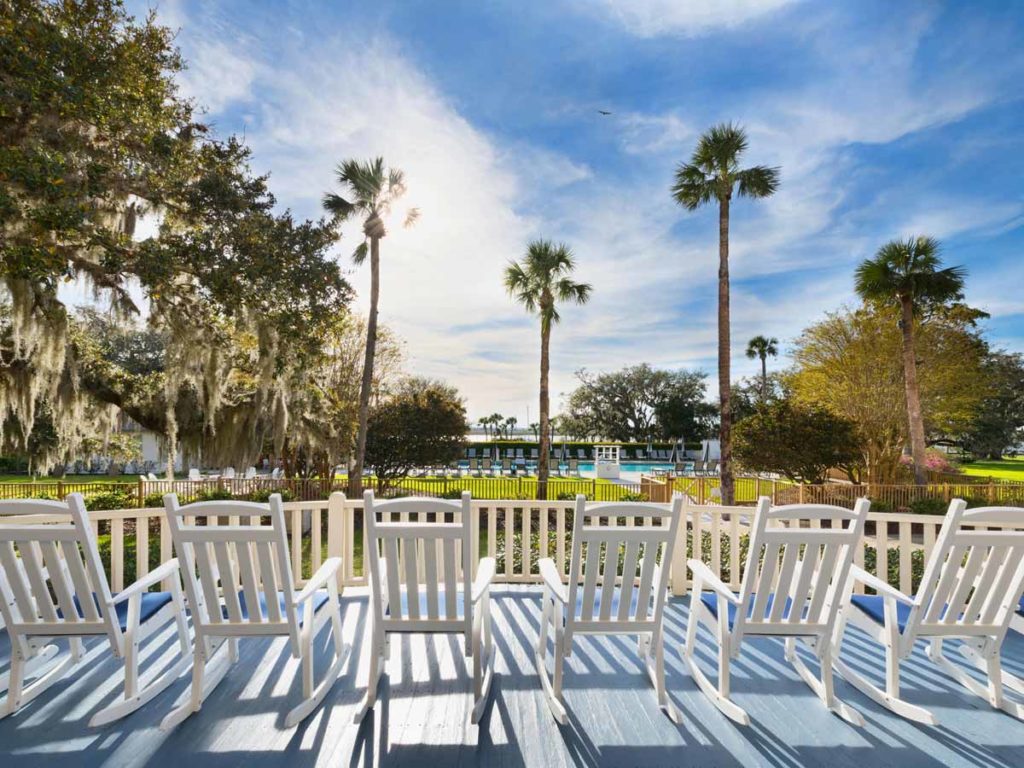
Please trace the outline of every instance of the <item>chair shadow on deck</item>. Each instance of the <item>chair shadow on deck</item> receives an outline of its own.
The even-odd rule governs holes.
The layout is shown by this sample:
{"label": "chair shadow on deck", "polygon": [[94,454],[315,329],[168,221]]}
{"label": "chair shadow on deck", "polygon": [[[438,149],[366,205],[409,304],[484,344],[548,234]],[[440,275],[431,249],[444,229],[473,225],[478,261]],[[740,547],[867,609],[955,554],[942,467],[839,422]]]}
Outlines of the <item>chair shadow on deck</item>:
{"label": "chair shadow on deck", "polygon": [[[496,668],[491,699],[478,727],[468,723],[472,701],[461,636],[397,637],[375,709],[357,726],[349,722],[365,688],[369,659],[362,639],[367,632],[369,603],[365,594],[350,590],[341,598],[346,638],[354,638],[352,658],[321,708],[295,729],[284,729],[284,713],[302,697],[297,664],[282,642],[254,640],[241,643],[242,659],[196,715],[168,734],[158,731],[159,720],[188,689],[187,674],[142,710],[119,722],[96,730],[86,727],[90,715],[118,695],[120,676],[118,662],[89,648],[79,674],[60,682],[21,712],[0,722],[0,755],[16,757],[16,768],[110,765],[147,765],[196,768],[335,765],[665,766],[767,765],[782,768],[819,765],[856,768],[954,765],[1007,768],[1024,765],[1024,725],[960,690],[917,649],[903,668],[907,697],[937,711],[939,727],[912,724],[873,704],[839,679],[836,690],[865,715],[865,728],[851,727],[823,709],[784,659],[782,642],[757,639],[747,646],[733,668],[733,694],[752,715],[749,728],[734,726],[704,697],[685,670],[676,650],[684,638],[688,600],[671,598],[665,623],[667,683],[670,697],[684,717],[677,727],[660,710],[631,638],[580,637],[566,666],[565,691],[569,720],[564,727],[555,722],[539,684],[533,656],[540,620],[540,592],[513,586],[494,590]],[[849,632],[842,658],[860,673],[878,679],[883,671],[876,644],[856,631]],[[1004,653],[1007,670],[1024,670],[1024,636],[1010,634]],[[714,665],[714,645],[703,630],[698,636],[698,663],[710,670]],[[164,658],[173,655],[173,634],[160,635],[153,652]],[[318,666],[330,659],[328,632],[315,645]],[[0,669],[6,667],[10,651],[6,635],[0,631]]]}

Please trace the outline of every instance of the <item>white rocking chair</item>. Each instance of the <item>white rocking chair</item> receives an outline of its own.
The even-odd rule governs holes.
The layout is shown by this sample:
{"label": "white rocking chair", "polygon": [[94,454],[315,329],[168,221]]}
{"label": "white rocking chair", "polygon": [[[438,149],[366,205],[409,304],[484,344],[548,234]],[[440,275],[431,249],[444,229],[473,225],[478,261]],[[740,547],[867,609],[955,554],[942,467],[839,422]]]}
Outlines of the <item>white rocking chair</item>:
{"label": "white rocking chair", "polygon": [[[702,560],[688,560],[694,578],[683,658],[698,686],[724,714],[742,725],[749,725],[749,715],[730,699],[730,659],[738,657],[744,636],[785,637],[785,657],[829,709],[854,725],[864,725],[861,715],[834,695],[832,665],[836,652],[833,640],[854,554],[860,543],[870,504],[865,498],[857,500],[854,510],[824,505],[791,505],[772,508],[769,498],[761,497],[756,508],[740,593],[736,596]],[[718,636],[718,681],[717,686],[702,672],[694,657],[698,622],[704,624]],[[812,648],[820,661],[820,679],[796,655],[796,638]],[[801,521],[830,522],[830,527],[801,527]],[[731,507],[729,513],[749,515],[749,508]]]}
{"label": "white rocking chair", "polygon": [[[851,595],[844,611],[844,620],[866,631],[885,648],[886,664],[885,690],[877,687],[836,658],[836,668],[845,679],[877,703],[910,720],[933,725],[938,722],[931,711],[900,698],[900,661],[910,657],[917,639],[929,639],[928,657],[965,688],[1015,717],[1024,719],[1024,705],[1004,699],[1003,685],[1024,693],[1024,683],[1001,671],[1000,654],[1002,642],[1024,592],[1024,530],[986,530],[990,527],[1021,527],[1021,510],[1017,508],[984,507],[967,510],[965,500],[952,500],[916,596],[908,596],[858,567],[852,568],[852,578],[877,592],[873,595]],[[987,674],[987,685],[982,685],[943,655],[944,640],[962,638],[961,652]]]}
{"label": "white rocking chair", "polygon": [[[68,496],[66,502],[30,500],[0,502],[0,611],[11,640],[12,654],[10,672],[0,677],[0,692],[8,692],[0,707],[0,719],[12,714],[50,687],[83,658],[83,638],[105,636],[115,657],[125,660],[124,697],[92,716],[90,726],[104,725],[128,715],[155,697],[187,669],[189,662],[189,638],[176,561],[172,559],[116,595],[111,593],[82,496],[76,493]],[[162,673],[141,686],[139,672],[139,644],[171,621],[176,622],[181,658]],[[51,641],[67,637],[71,656],[54,662],[58,649]],[[148,588],[164,580],[170,582],[171,592],[150,592]],[[33,523],[32,517],[63,521]]]}
{"label": "white rocking chair", "polygon": [[390,653],[390,633],[462,633],[465,637],[465,653],[473,659],[473,723],[478,723],[488,700],[492,680],[494,655],[492,634],[489,589],[495,570],[494,558],[482,558],[473,579],[472,515],[469,492],[463,492],[461,502],[427,499],[404,499],[375,503],[373,491],[364,493],[364,518],[366,522],[367,540],[363,550],[368,554],[372,610],[372,631],[369,681],[366,695],[353,720],[358,723],[375,704],[379,681]]}
{"label": "white rocking chair", "polygon": [[[287,636],[293,657],[301,658],[303,701],[289,712],[284,723],[290,727],[300,722],[316,708],[337,679],[351,649],[343,643],[336,576],[342,561],[338,557],[326,560],[299,593],[295,591],[281,495],[272,493],[267,504],[232,501],[200,502],[181,507],[175,494],[166,494],[164,501],[173,544],[181,562],[195,635],[192,685],[189,698],[164,718],[160,728],[168,730],[195,713],[237,659],[239,637]],[[334,654],[332,663],[319,685],[314,686],[313,639],[328,622],[332,627]],[[221,526],[216,524],[221,517],[244,517],[245,525]],[[195,526],[195,518],[204,518],[207,525]],[[262,517],[270,517],[270,525],[260,524]]]}
{"label": "white rocking chair", "polygon": [[[657,692],[658,704],[675,723],[681,722],[681,716],[669,699],[665,685],[663,627],[664,609],[671,558],[682,514],[682,496],[676,495],[669,509],[663,505],[607,503],[587,505],[585,496],[578,494],[573,523],[572,549],[567,585],[563,584],[558,566],[549,558],[540,559],[539,567],[544,583],[541,626],[536,656],[537,669],[552,712],[559,723],[567,723],[567,712],[562,692],[564,660],[572,653],[572,639],[575,634],[634,634],[638,636],[638,649],[645,668]],[[549,624],[554,628],[553,678],[548,675],[545,659]],[[600,525],[600,517],[616,521],[619,517],[642,518],[639,526]],[[588,525],[587,520],[596,520],[598,524]]]}

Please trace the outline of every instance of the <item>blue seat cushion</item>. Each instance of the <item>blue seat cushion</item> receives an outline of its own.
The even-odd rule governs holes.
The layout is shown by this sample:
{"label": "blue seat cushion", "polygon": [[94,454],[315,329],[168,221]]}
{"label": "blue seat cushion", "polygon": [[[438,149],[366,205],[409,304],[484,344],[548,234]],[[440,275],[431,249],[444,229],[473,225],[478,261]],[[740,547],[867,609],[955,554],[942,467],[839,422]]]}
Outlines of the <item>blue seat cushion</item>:
{"label": "blue seat cushion", "polygon": [[[318,590],[313,594],[312,601],[314,616],[325,605],[330,601],[328,590]],[[244,591],[239,591],[238,596],[242,618],[248,620],[249,616],[245,598]],[[284,592],[277,592],[277,599],[282,620],[286,620],[286,604]],[[268,617],[266,595],[262,590],[259,594],[259,609],[262,617]],[[300,602],[295,605],[297,621],[303,623],[305,604]],[[224,606],[223,611],[224,618],[228,618],[227,610]]]}
{"label": "blue seat cushion", "polygon": [[[616,620],[621,600],[621,591],[620,587],[615,587],[611,597],[610,620]],[[593,621],[600,621],[601,609],[602,589],[599,584],[595,591],[594,600]],[[584,600],[583,588],[577,588],[576,594],[575,617],[582,617],[582,608]],[[629,617],[633,618],[636,614],[638,589],[630,589],[630,598]]]}
{"label": "blue seat cushion", "polygon": [[[718,594],[713,592],[702,592],[700,600],[716,619],[718,618]],[[727,603],[728,619],[728,624],[730,631],[734,624],[739,607],[731,603]],[[765,620],[770,615],[775,598],[774,594],[769,594],[761,620]],[[788,619],[792,604],[792,600],[788,597],[782,613],[783,618]],[[747,618],[751,618],[756,600],[755,595],[751,595]]]}
{"label": "blue seat cushion", "polygon": [[[166,606],[172,602],[172,595],[168,592],[147,592],[141,594],[140,609],[140,623],[144,624]],[[121,630],[125,631],[127,627],[129,601],[126,600],[115,605],[115,614]],[[82,608],[77,595],[72,598],[79,617],[83,617]],[[99,596],[93,592],[93,599],[99,611],[100,605]],[[58,610],[58,615],[63,619],[63,614]]]}
{"label": "blue seat cushion", "polygon": [[[884,598],[880,595],[851,595],[851,603],[877,623],[884,626],[885,621],[884,612]],[[901,602],[896,602],[897,625],[901,634],[905,629],[912,609],[911,606]]]}
{"label": "blue seat cushion", "polygon": [[[419,619],[428,619],[428,596],[424,585],[420,585],[418,592]],[[437,617],[442,620],[447,619],[447,602],[446,591],[444,587],[438,586]],[[409,618],[409,596],[406,589],[402,588],[400,592],[402,618]],[[456,616],[459,620],[464,617],[464,593],[460,588],[456,593]],[[390,617],[391,611],[390,604],[385,614]]]}
{"label": "blue seat cushion", "polygon": [[1017,613],[1024,616],[1024,596],[1022,596],[1018,604]]}

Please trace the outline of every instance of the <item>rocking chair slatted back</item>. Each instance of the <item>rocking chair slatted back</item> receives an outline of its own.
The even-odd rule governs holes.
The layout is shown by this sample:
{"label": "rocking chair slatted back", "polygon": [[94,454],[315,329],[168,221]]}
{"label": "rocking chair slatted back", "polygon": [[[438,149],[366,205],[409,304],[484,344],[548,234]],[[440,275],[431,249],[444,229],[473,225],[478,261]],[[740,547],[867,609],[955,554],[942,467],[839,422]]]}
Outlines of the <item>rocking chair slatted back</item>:
{"label": "rocking chair slatted back", "polygon": [[588,506],[584,498],[578,497],[573,524],[573,535],[569,574],[569,614],[567,620],[567,633],[574,628],[585,631],[618,632],[637,631],[637,624],[647,629],[660,622],[672,553],[682,516],[682,497],[675,498],[671,505],[605,503]]}
{"label": "rocking chair slatted back", "polygon": [[951,504],[918,591],[919,600],[908,619],[904,642],[911,645],[918,635],[946,635],[987,637],[1002,640],[1024,590],[1024,524],[1019,509],[984,507],[967,510],[965,501],[957,499]]}
{"label": "rocking chair slatted back", "polygon": [[772,508],[769,499],[761,498],[755,517],[740,594],[740,603],[734,626],[734,635],[751,634],[817,635],[830,630],[843,601],[854,554],[861,541],[869,507],[867,499],[858,500],[853,510],[826,505],[790,505]]}
{"label": "rocking chair slatted back", "polygon": [[[175,494],[167,494],[164,499],[171,536],[181,562],[186,592],[192,609],[193,621],[198,635],[290,634],[298,644],[298,625],[294,593],[294,583],[282,502],[278,494],[272,495],[268,504],[236,501],[209,501],[180,506]],[[220,518],[239,518],[241,525],[218,526]]]}
{"label": "rocking chair slatted back", "polygon": [[460,631],[472,625],[472,610],[470,601],[472,573],[471,518],[470,493],[464,493],[460,501],[445,501],[429,499],[401,499],[378,503],[368,491],[363,502],[368,536],[367,548],[376,617],[388,631]]}
{"label": "rocking chair slatted back", "polygon": [[[115,650],[120,652],[121,635],[118,623],[106,606],[111,594],[82,496],[72,493],[66,501],[16,501],[0,502],[0,595],[0,612],[15,642],[25,642],[26,636],[91,635],[108,634]],[[34,517],[67,518],[68,523],[32,523]]]}

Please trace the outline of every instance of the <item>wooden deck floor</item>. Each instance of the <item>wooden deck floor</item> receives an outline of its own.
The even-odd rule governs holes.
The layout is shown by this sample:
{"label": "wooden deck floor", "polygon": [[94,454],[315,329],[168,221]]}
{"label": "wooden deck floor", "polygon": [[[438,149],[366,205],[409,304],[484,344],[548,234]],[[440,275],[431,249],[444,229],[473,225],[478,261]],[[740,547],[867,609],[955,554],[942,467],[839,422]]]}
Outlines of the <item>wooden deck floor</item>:
{"label": "wooden deck floor", "polygon": [[[367,677],[367,656],[356,642],[353,659],[322,708],[297,728],[284,729],[283,716],[300,696],[297,668],[282,640],[242,642],[242,659],[200,711],[168,735],[157,730],[158,721],[187,687],[187,675],[139,713],[103,729],[90,729],[86,722],[98,706],[115,698],[122,678],[104,643],[94,642],[79,676],[66,679],[14,716],[0,722],[0,766],[165,766],[183,768],[331,765],[534,766],[818,766],[868,768],[875,766],[1000,766],[1014,768],[1024,765],[1024,725],[959,690],[917,652],[906,668],[906,697],[933,708],[943,725],[936,727],[917,726],[890,715],[840,682],[837,691],[865,714],[868,726],[857,730],[826,712],[783,659],[781,643],[761,639],[747,644],[734,672],[734,698],[751,713],[751,727],[736,727],[707,702],[684,671],[674,648],[683,640],[687,601],[672,600],[668,622],[668,681],[672,697],[686,718],[678,727],[662,715],[636,657],[635,642],[628,638],[581,638],[567,669],[566,694],[571,723],[559,728],[550,716],[533,667],[532,649],[539,621],[538,591],[512,586],[494,590],[498,658],[492,699],[480,728],[468,724],[472,696],[458,636],[397,637],[377,709],[360,727],[350,722]],[[343,599],[348,640],[365,633],[368,607],[365,593],[349,591]],[[854,629],[845,656],[860,669],[877,669],[877,649]],[[1007,670],[1024,675],[1024,637],[1011,633],[1004,654]],[[0,632],[0,669],[6,667],[10,649],[5,633]],[[156,652],[170,658],[172,636],[165,634]],[[710,637],[701,633],[704,661],[712,662]],[[318,644],[325,658],[326,632]]]}

